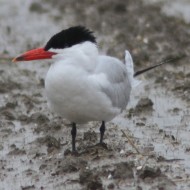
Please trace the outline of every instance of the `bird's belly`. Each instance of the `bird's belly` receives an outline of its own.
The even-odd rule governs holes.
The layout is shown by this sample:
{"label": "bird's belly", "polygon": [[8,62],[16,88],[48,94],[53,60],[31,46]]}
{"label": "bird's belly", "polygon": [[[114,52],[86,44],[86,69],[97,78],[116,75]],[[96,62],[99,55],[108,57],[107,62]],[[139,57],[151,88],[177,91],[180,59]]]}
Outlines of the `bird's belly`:
{"label": "bird's belly", "polygon": [[73,122],[80,123],[84,123],[90,121],[108,121],[112,119],[121,111],[116,108],[113,107],[108,97],[100,91],[98,87],[89,81],[87,76],[81,75],[72,75],[67,73],[69,72],[60,73],[57,75],[48,72],[45,82],[45,86],[48,103],[51,109],[59,115]]}

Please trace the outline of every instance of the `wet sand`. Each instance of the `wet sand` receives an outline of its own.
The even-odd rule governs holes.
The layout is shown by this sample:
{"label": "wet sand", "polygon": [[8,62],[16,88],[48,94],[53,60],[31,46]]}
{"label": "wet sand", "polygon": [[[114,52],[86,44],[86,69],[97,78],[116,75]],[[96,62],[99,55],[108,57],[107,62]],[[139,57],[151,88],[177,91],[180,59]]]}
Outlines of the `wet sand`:
{"label": "wet sand", "polygon": [[[12,189],[16,190],[55,189],[122,189],[139,190],[143,189],[188,190],[190,186],[190,143],[189,138],[190,134],[189,115],[190,100],[189,96],[190,90],[190,69],[189,65],[190,39],[190,27],[188,23],[188,16],[182,16],[170,14],[176,5],[164,3],[160,1],[153,3],[129,0],[126,4],[123,0],[113,1],[105,0],[101,2],[93,0],[85,0],[81,3],[72,0],[63,2],[56,0],[25,2],[19,0],[9,3],[4,0],[0,4],[0,37],[1,41],[0,50],[0,166],[0,189],[5,190]],[[186,55],[187,57],[177,62],[165,65],[140,77],[142,84],[132,92],[130,103],[125,111],[111,122],[107,123],[107,128],[105,136],[106,149],[96,145],[99,139],[99,122],[92,122],[78,127],[77,144],[79,155],[75,156],[70,154],[71,144],[70,127],[69,122],[52,114],[48,109],[44,89],[44,78],[51,61],[19,63],[11,63],[11,58],[31,48],[43,46],[52,35],[62,29],[78,24],[87,26],[95,32],[101,52],[114,56],[124,60],[124,51],[128,48],[134,59],[136,71],[159,62],[164,59],[176,56]],[[180,6],[184,5],[185,1],[181,1]],[[134,144],[137,150],[133,147],[130,141]]]}

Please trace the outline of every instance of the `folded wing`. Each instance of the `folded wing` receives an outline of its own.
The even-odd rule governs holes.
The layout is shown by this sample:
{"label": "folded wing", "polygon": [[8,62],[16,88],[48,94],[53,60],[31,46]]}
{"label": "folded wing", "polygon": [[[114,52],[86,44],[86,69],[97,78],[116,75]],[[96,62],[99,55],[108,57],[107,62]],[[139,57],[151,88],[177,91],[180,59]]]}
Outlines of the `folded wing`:
{"label": "folded wing", "polygon": [[100,75],[107,79],[106,82],[101,82],[101,79],[99,83],[101,91],[107,95],[111,101],[113,106],[121,109],[121,111],[126,108],[126,106],[129,100],[131,89],[131,85],[128,78],[128,74],[127,72],[126,65],[119,60],[115,58],[107,56],[99,56],[97,67],[95,71],[95,74]]}

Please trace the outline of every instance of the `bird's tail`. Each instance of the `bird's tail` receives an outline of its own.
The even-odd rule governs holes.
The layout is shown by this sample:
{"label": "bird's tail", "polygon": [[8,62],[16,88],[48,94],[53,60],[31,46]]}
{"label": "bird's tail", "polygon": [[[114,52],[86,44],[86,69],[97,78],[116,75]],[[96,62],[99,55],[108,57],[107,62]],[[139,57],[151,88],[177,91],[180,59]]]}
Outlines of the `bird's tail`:
{"label": "bird's tail", "polygon": [[125,64],[127,69],[127,73],[128,75],[129,81],[132,87],[133,88],[137,86],[141,83],[141,81],[135,78],[134,79],[135,74],[134,71],[134,67],[133,60],[130,53],[128,53],[130,52],[126,50],[125,53]]}
{"label": "bird's tail", "polygon": [[175,62],[185,57],[185,55],[182,55],[178,56],[168,59],[165,60],[157,64],[146,68],[138,71],[136,72],[134,72],[134,66],[132,58],[129,52],[129,51],[126,50],[125,53],[125,62],[127,69],[128,74],[130,83],[131,83],[132,88],[138,86],[141,82],[140,80],[136,79],[136,75],[137,76],[148,71],[160,66],[166,63],[173,62]]}

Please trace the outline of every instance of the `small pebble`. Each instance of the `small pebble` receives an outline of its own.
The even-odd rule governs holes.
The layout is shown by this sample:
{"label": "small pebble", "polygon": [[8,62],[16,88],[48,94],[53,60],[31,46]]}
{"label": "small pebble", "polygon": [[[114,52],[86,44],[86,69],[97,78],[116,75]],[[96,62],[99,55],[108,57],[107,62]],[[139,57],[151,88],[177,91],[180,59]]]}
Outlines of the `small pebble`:
{"label": "small pebble", "polygon": [[110,173],[108,176],[108,179],[112,179],[113,177]]}
{"label": "small pebble", "polygon": [[140,170],[142,169],[142,166],[136,166],[138,167],[135,169]]}

